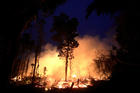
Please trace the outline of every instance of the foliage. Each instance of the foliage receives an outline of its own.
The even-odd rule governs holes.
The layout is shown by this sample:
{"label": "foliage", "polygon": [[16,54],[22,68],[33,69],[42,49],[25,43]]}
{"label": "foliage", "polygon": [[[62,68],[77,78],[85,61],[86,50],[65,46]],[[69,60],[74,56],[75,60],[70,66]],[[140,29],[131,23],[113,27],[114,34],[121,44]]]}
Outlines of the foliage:
{"label": "foliage", "polygon": [[93,61],[96,63],[97,67],[99,70],[99,72],[103,72],[104,76],[105,75],[111,74],[116,63],[116,61],[114,57],[115,54],[114,54],[112,50],[111,50],[109,55],[106,55],[101,52],[103,51],[97,51],[97,58]]}
{"label": "foliage", "polygon": [[69,17],[67,15],[63,14],[59,15],[61,16],[55,16],[54,18],[54,22],[53,27],[51,31],[54,32],[55,32],[55,33],[52,38],[52,39],[58,43],[59,57],[64,57],[66,60],[66,65],[65,74],[66,72],[65,80],[67,80],[67,74],[68,60],[70,60],[74,58],[73,51],[74,48],[78,47],[79,43],[75,40],[75,37],[78,36],[77,31],[78,22],[76,18],[69,19]]}
{"label": "foliage", "polygon": [[[138,32],[139,28],[139,21],[140,12],[138,2],[135,0],[131,1],[125,0],[94,0],[89,6],[87,9],[87,13],[86,17],[88,18],[88,17],[94,10],[96,11],[98,15],[105,14],[110,14],[112,15],[116,13],[116,12],[120,12],[120,14],[117,18],[116,16],[116,23],[117,27],[116,32],[117,32],[116,36],[116,40],[118,43],[120,47],[119,49],[116,48],[118,56],[117,54],[117,56],[119,60],[125,63],[135,64],[139,64],[139,61],[138,61],[140,57],[138,56],[140,51],[139,52],[139,47],[138,43],[140,40]],[[129,45],[129,49],[128,47]]]}

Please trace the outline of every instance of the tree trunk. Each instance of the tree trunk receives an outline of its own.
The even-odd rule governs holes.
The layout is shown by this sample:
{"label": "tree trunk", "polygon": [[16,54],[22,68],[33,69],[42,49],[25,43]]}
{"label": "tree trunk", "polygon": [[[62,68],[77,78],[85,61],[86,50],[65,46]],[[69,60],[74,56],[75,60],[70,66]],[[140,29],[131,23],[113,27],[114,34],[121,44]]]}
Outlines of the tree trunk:
{"label": "tree trunk", "polygon": [[37,59],[38,53],[36,51],[35,56],[35,62],[33,72],[32,83],[33,83],[35,79],[35,75],[36,69]]}
{"label": "tree trunk", "polygon": [[26,69],[25,70],[25,75],[27,76],[28,69],[30,60],[29,56],[27,59]]}
{"label": "tree trunk", "polygon": [[65,71],[65,81],[67,81],[67,75],[68,63],[68,56],[69,58],[68,54],[68,50],[67,53],[66,58]]}
{"label": "tree trunk", "polygon": [[69,64],[70,62],[69,66],[70,64],[70,78],[71,80],[72,73],[72,69],[71,58]]}

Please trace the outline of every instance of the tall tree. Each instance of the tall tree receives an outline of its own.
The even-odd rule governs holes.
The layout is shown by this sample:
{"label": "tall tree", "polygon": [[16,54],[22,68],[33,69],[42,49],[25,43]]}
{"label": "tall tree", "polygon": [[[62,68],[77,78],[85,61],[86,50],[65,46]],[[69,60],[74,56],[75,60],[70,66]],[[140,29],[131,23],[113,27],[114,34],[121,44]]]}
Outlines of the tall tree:
{"label": "tall tree", "polygon": [[117,49],[114,47],[115,50],[117,50],[117,56],[115,56],[116,61],[117,59],[117,64],[115,67],[114,71],[113,71],[111,80],[110,80],[114,89],[117,88],[117,90],[121,91],[128,90],[139,90],[139,88],[137,86],[138,82],[140,81],[138,73],[140,73],[139,66],[140,68],[140,61],[139,63],[140,58],[140,54],[139,56],[140,51],[138,42],[140,42],[140,38],[139,34],[140,26],[139,28],[140,22],[140,7],[138,1],[139,0],[93,0],[93,1],[89,6],[87,10],[87,17],[86,15],[87,19],[89,15],[90,15],[95,9],[98,15],[105,14],[109,14],[113,15],[114,13],[118,11],[120,14],[116,19],[117,26],[116,33],[117,31],[116,38],[117,42],[119,43],[120,47],[121,48]]}
{"label": "tall tree", "polygon": [[76,18],[74,18],[70,19],[67,15],[62,13],[60,16],[54,16],[54,20],[53,27],[51,31],[56,33],[53,35],[52,39],[58,43],[59,57],[64,57],[65,59],[65,81],[67,81],[67,76],[68,66],[69,60],[73,59],[74,58],[73,53],[73,49],[77,47],[78,47],[79,43],[75,40],[75,37],[78,36],[77,31],[78,22]]}
{"label": "tall tree", "polygon": [[[44,43],[44,39],[43,36],[44,38],[43,30],[43,26],[45,22],[43,19],[39,19],[38,25],[39,27],[38,32],[38,36],[35,47],[35,52],[34,50],[35,54],[35,60],[33,72],[33,83],[34,81],[36,76],[36,72],[38,71],[36,71],[38,67],[39,65],[39,57],[41,50],[41,48]],[[38,62],[38,66],[37,65]]]}
{"label": "tall tree", "polygon": [[[3,31],[1,31],[0,38],[1,43],[0,46],[0,65],[4,66],[0,68],[0,73],[3,74],[3,77],[0,77],[0,87],[5,88],[9,85],[9,74],[11,73],[11,69],[13,62],[13,61],[15,58],[16,57],[19,46],[19,42],[21,35],[22,30],[23,32],[23,28],[27,28],[32,20],[34,20],[34,16],[36,16],[37,15],[39,10],[43,10],[44,14],[48,15],[47,16],[52,14],[58,6],[65,2],[67,0],[19,0],[21,1],[15,0],[9,0],[1,2],[2,5],[4,5],[4,7],[1,12],[2,12],[2,19],[4,19],[5,20],[1,20],[3,24],[2,24],[3,26],[2,27]],[[4,69],[6,69],[4,73],[2,70]]]}
{"label": "tall tree", "polygon": [[[138,64],[140,63],[136,60],[140,60],[138,56],[140,51],[138,51],[139,49],[139,45],[136,43],[140,41],[139,35],[137,30],[139,30],[139,22],[140,12],[138,2],[135,0],[131,1],[125,0],[94,0],[89,6],[87,9],[87,13],[86,17],[88,18],[89,14],[90,15],[95,9],[98,15],[105,14],[110,14],[112,15],[116,13],[116,12],[120,12],[120,14],[117,18],[116,16],[116,25],[118,26],[116,30],[117,34],[116,35],[116,39],[120,46],[120,49],[116,51],[118,51],[118,56],[117,56],[119,60],[125,63],[133,64]],[[129,49],[128,47],[129,45]]]}
{"label": "tall tree", "polygon": [[21,38],[20,41],[20,42],[17,55],[13,63],[11,76],[13,77],[17,75],[19,75],[23,76],[23,74],[26,74],[28,69],[29,61],[31,56],[30,56],[33,51],[34,42],[35,41],[31,40],[31,38],[30,34],[26,33],[24,33]]}

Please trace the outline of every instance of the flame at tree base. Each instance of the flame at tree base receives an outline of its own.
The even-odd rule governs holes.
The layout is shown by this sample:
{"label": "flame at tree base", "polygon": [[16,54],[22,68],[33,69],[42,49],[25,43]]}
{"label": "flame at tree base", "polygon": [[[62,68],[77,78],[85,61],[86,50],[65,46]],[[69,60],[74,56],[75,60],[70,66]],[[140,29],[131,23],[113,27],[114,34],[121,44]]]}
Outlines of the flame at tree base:
{"label": "flame at tree base", "polygon": [[[79,43],[79,47],[75,49],[74,50],[74,59],[72,60],[71,69],[68,66],[68,77],[67,83],[64,79],[65,75],[65,63],[64,59],[60,59],[58,56],[59,52],[57,51],[57,47],[50,44],[48,44],[44,47],[44,51],[42,52],[41,53],[39,59],[39,68],[37,68],[36,73],[36,78],[34,82],[36,84],[35,87],[44,88],[45,90],[49,90],[53,88],[63,89],[68,88],[87,88],[88,86],[92,86],[96,85],[93,83],[92,85],[92,80],[96,81],[101,80],[107,80],[111,75],[110,71],[106,73],[99,68],[98,67],[97,63],[94,60],[99,57],[100,57],[100,53],[104,54],[105,55],[109,55],[109,52],[110,46],[108,46],[105,42],[101,41],[98,37],[85,36],[82,38],[77,38],[77,39]],[[23,84],[31,84],[32,82],[33,71],[34,61],[34,56],[35,55],[31,56],[27,73],[25,75],[24,72],[21,76],[20,70],[16,77],[12,78],[12,82],[13,81],[18,83],[19,82]],[[102,68],[106,67],[105,66],[103,63]],[[70,66],[70,63],[67,64]],[[21,70],[23,69],[18,69]],[[99,50],[99,54],[98,52]]]}
{"label": "flame at tree base", "polygon": [[[91,81],[90,79],[82,79],[84,80],[80,79],[77,79],[76,75],[73,75],[72,80],[70,80],[66,81],[62,80],[58,82],[51,87],[53,87],[61,89],[68,88],[87,88],[88,86],[92,86]],[[50,89],[48,88],[50,87],[46,88],[46,90]]]}
{"label": "flame at tree base", "polygon": [[[84,79],[77,79],[77,76],[75,75],[73,75],[71,80],[66,81],[64,80],[56,81],[56,80],[54,81],[50,79],[52,78],[48,79],[50,78],[47,79],[47,77],[41,77],[37,79],[36,77],[36,80],[33,82],[36,84],[35,87],[40,88],[44,88],[46,92],[47,91],[50,90],[54,88],[62,89],[71,88],[71,89],[74,88],[88,88],[88,86],[93,86],[93,84],[91,84],[91,79],[86,78]],[[20,83],[22,85],[30,84],[32,83],[31,80],[31,76],[30,78],[28,77],[21,78],[21,76],[17,76],[15,77],[10,79],[13,81],[17,83],[17,84]]]}

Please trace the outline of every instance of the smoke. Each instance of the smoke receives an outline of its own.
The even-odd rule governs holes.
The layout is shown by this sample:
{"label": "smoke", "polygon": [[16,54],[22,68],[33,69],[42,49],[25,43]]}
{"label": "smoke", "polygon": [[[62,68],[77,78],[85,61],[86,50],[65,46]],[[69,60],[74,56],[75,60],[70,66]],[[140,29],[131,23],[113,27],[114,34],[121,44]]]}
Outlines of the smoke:
{"label": "smoke", "polygon": [[76,72],[76,70],[79,75],[79,77],[89,77],[89,76],[95,79],[100,79],[104,78],[103,76],[101,77],[102,72],[99,72],[99,71],[95,62],[94,63],[94,59],[96,59],[99,55],[99,53],[103,53],[104,55],[108,55],[109,53],[110,46],[106,44],[107,43],[103,40],[105,39],[101,40],[98,36],[93,37],[91,36],[87,36],[87,35],[81,38],[79,36],[77,39],[79,43],[79,47],[75,49],[74,53],[75,57],[73,64],[74,67],[73,67],[75,71],[73,72]]}
{"label": "smoke", "polygon": [[[99,53],[104,53],[102,54],[108,55],[109,53],[109,51],[107,50],[111,49],[111,45],[110,47],[105,41],[107,40],[101,39],[97,36],[94,36],[96,37],[86,35],[82,37],[77,37],[76,39],[79,43],[79,44],[78,48],[75,48],[74,51],[74,58],[71,65],[72,66],[72,70],[71,71],[72,75],[76,75],[79,78],[87,78],[91,77],[97,80],[104,79],[102,78],[106,78],[109,76],[104,75],[103,72],[99,72],[99,68],[98,70],[97,65],[94,61],[99,55]],[[60,80],[64,79],[65,73],[65,61],[64,59],[60,59],[58,56],[57,46],[54,46],[50,44],[46,44],[46,45],[43,52],[41,52],[39,59],[39,70],[38,70],[40,75],[43,75],[44,67],[46,67],[47,68],[46,75],[51,78],[50,79],[54,81],[55,80]],[[70,78],[70,69],[68,69],[68,75]],[[34,59],[33,59],[31,63],[34,63]],[[31,69],[31,67],[29,70],[30,73]]]}

